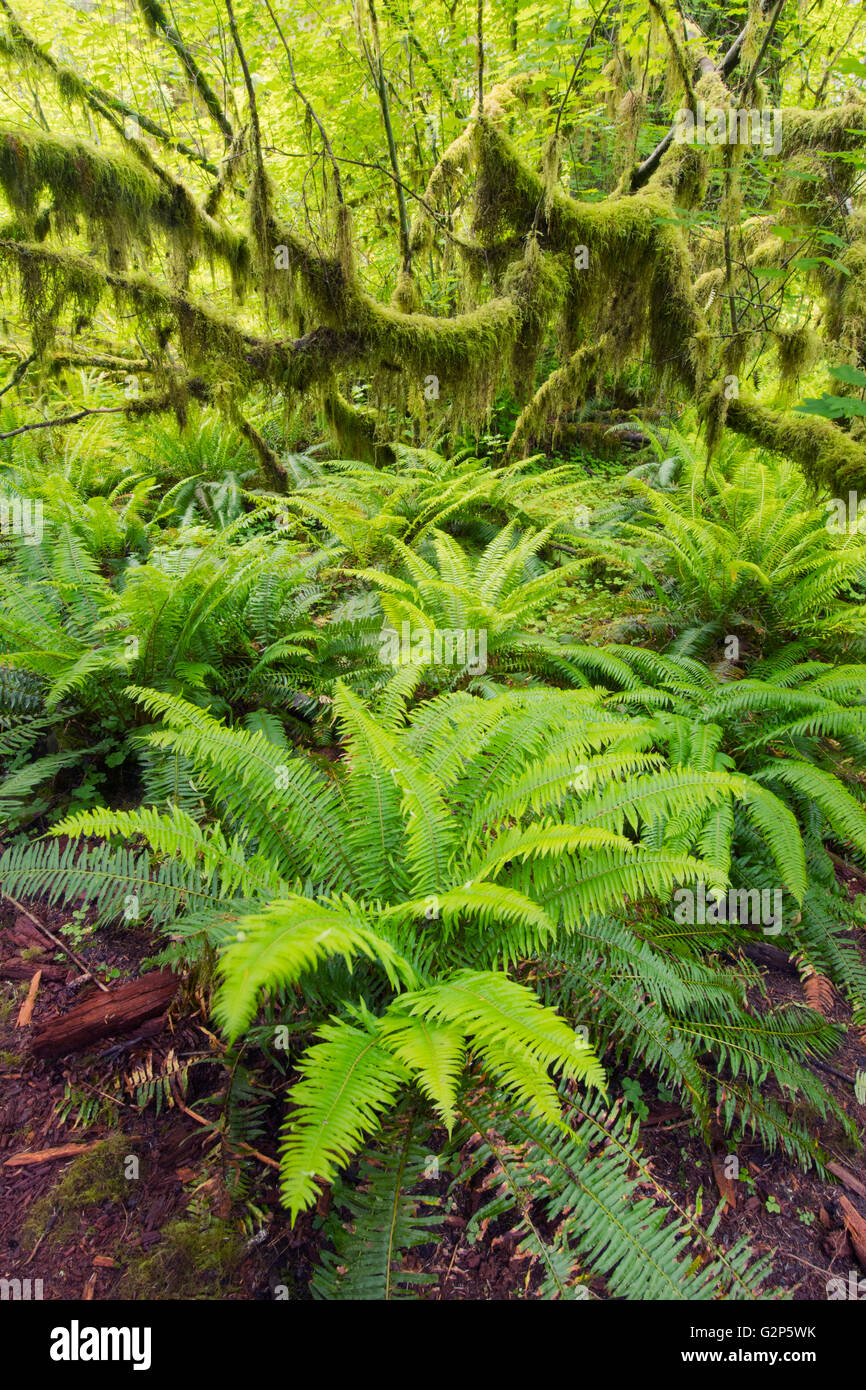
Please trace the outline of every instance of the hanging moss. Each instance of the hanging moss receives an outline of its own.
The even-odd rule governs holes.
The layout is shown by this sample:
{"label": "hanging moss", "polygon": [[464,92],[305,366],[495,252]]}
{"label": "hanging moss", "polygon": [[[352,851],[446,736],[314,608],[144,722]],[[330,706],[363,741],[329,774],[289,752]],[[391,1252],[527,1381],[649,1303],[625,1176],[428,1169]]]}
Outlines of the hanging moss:
{"label": "hanging moss", "polygon": [[690,109],[695,110],[695,96],[691,81],[692,62],[686,55],[677,32],[660,0],[650,0],[653,19],[657,17],[665,36],[672,60],[665,68],[665,93],[668,98],[683,91]]}
{"label": "hanging moss", "polygon": [[[645,191],[635,197],[615,197],[600,203],[582,203],[555,189],[543,237],[547,249],[572,259],[581,245],[588,249],[589,263],[585,270],[572,263],[569,309],[572,319],[580,319],[583,339],[607,338],[611,366],[617,367],[647,347],[654,367],[661,377],[669,376],[693,384],[689,341],[701,326],[692,286],[692,273],[680,228],[672,224],[670,203],[656,192]],[[511,228],[530,225],[545,195],[542,180],[529,168],[508,138],[488,124],[479,123],[476,138],[477,182],[473,230],[482,240],[499,239]]]}
{"label": "hanging moss", "polygon": [[411,274],[402,267],[398,274],[397,280],[390,306],[402,313],[411,314],[420,309],[420,298],[416,284]]}
{"label": "hanging moss", "polygon": [[704,430],[708,460],[712,458],[724,433],[730,404],[724,378],[721,378],[711,384],[698,401],[697,415]]}
{"label": "hanging moss", "polygon": [[33,235],[42,197],[47,192],[51,198],[51,222],[60,234],[74,229],[80,217],[108,249],[111,268],[123,269],[131,247],[147,254],[154,231],[161,231],[171,245],[189,256],[203,252],[226,263],[236,284],[243,284],[248,268],[249,256],[246,238],[212,219],[183,185],[175,181],[167,183],[127,152],[110,154],[87,141],[56,136],[39,131],[23,131],[0,126],[0,186],[22,225]]}
{"label": "hanging moss", "polygon": [[808,325],[802,325],[792,328],[777,327],[773,334],[776,342],[778,366],[783,385],[795,385],[799,378],[811,370],[818,358],[821,348],[821,343],[815,331]]}
{"label": "hanging moss", "polygon": [[0,246],[0,272],[7,289],[16,278],[22,314],[30,326],[33,352],[40,357],[52,343],[60,321],[68,312],[73,328],[89,319],[95,310],[105,289],[105,285],[96,268],[83,258],[66,255],[46,255],[41,247],[22,241],[1,241]]}
{"label": "hanging moss", "polygon": [[395,460],[394,450],[389,444],[377,439],[378,416],[376,411],[354,406],[337,390],[332,387],[323,394],[323,404],[325,417],[340,448],[342,457],[370,463],[378,467],[392,466]]}
{"label": "hanging moss", "polygon": [[700,146],[685,144],[678,146],[678,156],[675,160],[670,183],[673,200],[677,206],[688,210],[696,207],[702,203],[706,195],[710,172],[709,161],[706,150]]}
{"label": "hanging moss", "polygon": [[342,216],[342,247],[339,239],[337,255],[319,255],[288,229],[271,221],[268,240],[281,251],[268,273],[271,292],[291,320],[310,316],[350,336],[357,345],[358,357],[373,372],[383,408],[405,406],[408,383],[418,386],[435,377],[437,397],[452,404],[464,420],[479,420],[489,406],[520,328],[519,307],[501,296],[465,313],[442,319],[381,304],[360,287],[351,258],[347,209]]}
{"label": "hanging moss", "polygon": [[532,235],[527,240],[524,257],[511,263],[504,276],[502,287],[503,294],[514,303],[520,313],[520,329],[512,349],[512,384],[519,399],[532,390],[536,362],[547,331],[564,305],[568,287],[568,272],[562,258],[557,258],[541,250],[536,236]]}
{"label": "hanging moss", "polygon": [[826,330],[828,338],[837,342],[842,352],[854,357],[856,363],[866,362],[866,214],[859,209],[850,220],[851,243],[839,257],[843,269],[831,268],[824,282],[826,310]]}
{"label": "hanging moss", "polygon": [[[473,163],[474,123],[469,123],[444,151],[430,176],[410,230],[410,248],[413,256],[429,247],[435,224],[423,206],[433,207],[448,194],[454,195],[461,177],[468,172]],[[519,73],[495,85],[485,95],[483,117],[493,126],[501,128],[517,103],[527,103],[531,98],[535,75],[531,73]]]}

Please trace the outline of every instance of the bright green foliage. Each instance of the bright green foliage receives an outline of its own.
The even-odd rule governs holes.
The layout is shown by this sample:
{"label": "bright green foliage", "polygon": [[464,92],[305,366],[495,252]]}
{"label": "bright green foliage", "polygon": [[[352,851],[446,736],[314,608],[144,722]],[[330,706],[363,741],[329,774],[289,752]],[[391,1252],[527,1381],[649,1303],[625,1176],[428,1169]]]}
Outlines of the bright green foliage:
{"label": "bright green foliage", "polygon": [[[135,834],[198,877],[198,895],[177,894],[222,947],[216,1014],[231,1037],[249,1027],[263,989],[280,992],[318,978],[328,1000],[327,973],[340,960],[342,1005],[320,1029],[300,1064],[285,1132],[282,1192],[291,1210],[298,1211],[377,1133],[386,1114],[413,1096],[431,1122],[453,1127],[471,1077],[499,1087],[519,1111],[566,1133],[550,1071],[590,1089],[606,1087],[591,1037],[610,1028],[618,1049],[658,1069],[706,1123],[715,1079],[704,1058],[709,1051],[723,1070],[728,1119],[808,1161],[817,1155],[807,1131],[763,1091],[770,1073],[821,1111],[827,1098],[801,1063],[834,1047],[837,1031],[811,1014],[762,1017],[748,1009],[741,983],[701,959],[707,942],[680,929],[677,950],[665,944],[664,909],[678,885],[728,882],[732,845],[704,858],[704,822],[729,804],[797,900],[803,897],[803,844],[792,812],[758,780],[723,768],[665,768],[666,714],[629,715],[601,690],[535,690],[483,700],[448,694],[426,704],[401,728],[397,705],[387,727],[345,688],[336,693],[348,766],[328,778],[257,733],[228,729],[188,702],[153,691],[136,694],[164,723],[147,740],[188,758],[197,783],[233,826],[254,857],[230,878],[210,860],[211,846],[177,812],[171,822],[148,813],[102,813],[61,824],[58,831]],[[521,963],[533,957],[544,995],[588,1020],[590,1043],[520,979]],[[10,885],[50,870],[43,850],[3,866]],[[658,925],[622,921],[622,900],[648,898],[658,903]],[[311,887],[278,895],[262,881],[262,853],[277,872]],[[70,857],[68,886],[80,892],[88,871]],[[208,910],[205,894],[221,874],[226,900]],[[686,673],[670,661],[671,681],[686,685]]]}
{"label": "bright green foliage", "polygon": [[[219,1132],[232,1195],[259,1219],[256,1172],[280,1109],[280,1194],[292,1222],[321,1236],[314,1297],[384,1299],[427,1293],[449,1204],[473,1185],[469,1242],[499,1222],[518,1230],[531,1294],[581,1300],[599,1285],[623,1299],[756,1297],[770,1263],[720,1236],[721,1203],[705,1224],[670,1197],[641,1151],[639,1122],[652,1085],[679,1101],[694,1142],[756,1145],[830,1176],[824,1146],[857,1142],[855,1127],[824,1081],[847,1024],[866,1026],[866,977],[856,912],[836,878],[866,864],[866,564],[858,489],[866,478],[866,264],[864,20],[838,4],[669,7],[657,1],[409,7],[394,0],[260,6],[31,0],[26,15],[0,2],[0,196],[6,208],[0,234],[0,891],[103,923],[149,926],[166,935],[162,961],[184,971],[225,1039]],[[779,148],[680,142],[672,126],[702,102],[774,127]],[[765,934],[799,971],[803,992],[772,1003],[755,962]],[[166,1234],[167,1261],[191,1269],[200,1235],[185,1221]],[[19,523],[38,504],[38,535]]]}
{"label": "bright green foliage", "polygon": [[641,478],[632,481],[654,525],[626,525],[623,533],[646,554],[659,556],[658,571],[671,577],[674,586],[670,596],[679,624],[687,628],[681,640],[681,649],[697,650],[733,635],[753,651],[769,650],[790,639],[804,639],[843,648],[861,642],[866,626],[866,545],[859,535],[835,534],[827,524],[833,520],[826,505],[812,505],[804,482],[791,465],[757,462],[742,450],[729,452],[727,464],[705,467],[688,449],[676,491],[649,487]]}

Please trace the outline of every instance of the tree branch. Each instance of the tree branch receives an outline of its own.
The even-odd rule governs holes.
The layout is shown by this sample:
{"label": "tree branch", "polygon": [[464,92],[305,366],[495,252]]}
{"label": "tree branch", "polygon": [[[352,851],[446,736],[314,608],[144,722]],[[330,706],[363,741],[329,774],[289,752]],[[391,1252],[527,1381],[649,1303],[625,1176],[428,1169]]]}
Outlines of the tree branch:
{"label": "tree branch", "polygon": [[[632,171],[625,191],[632,194],[638,192],[649,180],[658,167],[664,155],[673,144],[676,127],[672,125],[668,132],[645,160]],[[736,67],[739,62],[743,45],[748,33],[747,23],[737,36],[717,66],[712,64],[707,69],[701,68],[705,75],[711,71],[716,73],[721,77],[727,77]]]}
{"label": "tree branch", "polygon": [[213,176],[218,177],[219,169],[197,150],[174,137],[160,125],[119,98],[107,92],[80,74],[58,63],[51,54],[26,32],[16,14],[6,0],[0,0],[0,8],[9,18],[11,35],[15,44],[52,74],[62,92],[74,91],[93,110],[105,119],[109,110],[134,121],[145,131]]}
{"label": "tree branch", "polygon": [[222,133],[227,146],[234,140],[234,132],[221,104],[204,74],[176,28],[171,25],[159,0],[137,0],[146,23],[153,33],[160,33],[177,55],[193,86],[197,90],[214,122]]}

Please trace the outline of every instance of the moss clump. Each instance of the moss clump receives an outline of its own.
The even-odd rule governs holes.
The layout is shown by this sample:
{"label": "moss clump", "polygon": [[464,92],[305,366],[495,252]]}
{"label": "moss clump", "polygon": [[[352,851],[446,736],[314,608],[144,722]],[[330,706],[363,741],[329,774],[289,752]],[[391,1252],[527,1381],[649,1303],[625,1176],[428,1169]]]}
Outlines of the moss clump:
{"label": "moss clump", "polygon": [[171,1222],[164,1228],[161,1241],[152,1254],[130,1265],[123,1276],[118,1291],[124,1298],[153,1300],[178,1299],[196,1300],[211,1299],[227,1291],[227,1284],[243,1255],[243,1240],[228,1222],[212,1216],[182,1218]]}
{"label": "moss clump", "polygon": [[80,1213],[87,1207],[109,1202],[122,1203],[130,1193],[130,1185],[124,1173],[125,1161],[131,1150],[131,1140],[120,1132],[107,1138],[95,1149],[74,1160],[54,1188],[31,1206],[22,1229],[22,1242],[32,1245],[45,1231],[50,1218],[56,1213],[58,1218],[52,1226],[49,1239],[54,1242],[74,1233]]}
{"label": "moss clump", "polygon": [[787,158],[804,151],[822,151],[828,153],[851,151],[861,146],[866,135],[866,106],[858,102],[845,104],[831,109],[803,110],[796,108],[783,108],[777,113],[781,121],[782,137],[781,157]]}
{"label": "moss clump", "polygon": [[419,310],[421,301],[418,290],[412,275],[406,269],[400,269],[391,302],[393,308],[403,313],[411,314]]}
{"label": "moss clump", "polygon": [[674,203],[678,206],[690,210],[702,203],[706,194],[709,178],[709,161],[706,150],[698,146],[685,143],[677,147],[678,153],[670,181]]}
{"label": "moss clump", "polygon": [[708,457],[712,457],[722,437],[726,423],[730,402],[726,393],[726,384],[723,378],[712,384],[700,400],[698,406],[698,417],[704,429]]}

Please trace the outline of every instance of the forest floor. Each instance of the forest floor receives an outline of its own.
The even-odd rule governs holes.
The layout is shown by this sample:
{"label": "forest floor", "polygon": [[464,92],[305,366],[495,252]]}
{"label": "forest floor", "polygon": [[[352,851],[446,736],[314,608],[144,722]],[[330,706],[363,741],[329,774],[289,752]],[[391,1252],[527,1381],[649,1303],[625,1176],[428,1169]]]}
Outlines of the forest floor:
{"label": "forest floor", "polygon": [[[305,1299],[320,1239],[321,1211],[304,1214],[292,1229],[280,1202],[274,1158],[284,1108],[279,1095],[268,1096],[252,1151],[218,1129],[227,1080],[220,1041],[211,1032],[201,999],[181,990],[163,1027],[154,1036],[107,1038],[98,1052],[78,1053],[53,1061],[34,1059],[29,1048],[33,1029],[48,1018],[67,1012],[95,989],[68,960],[52,950],[38,957],[32,924],[6,904],[0,916],[0,962],[63,965],[65,976],[39,985],[31,1024],[17,1025],[29,982],[0,980],[0,1278],[42,1279],[44,1299]],[[737,1200],[722,1216],[715,1239],[726,1248],[745,1235],[756,1253],[773,1255],[771,1281],[796,1299],[826,1300],[829,1279],[861,1279],[866,1271],[866,1158],[830,1123],[815,1130],[835,1166],[838,1182],[802,1172],[789,1157],[767,1154],[756,1141],[738,1144],[739,1180],[731,1184],[724,1143],[712,1155],[678,1105],[640,1077],[641,1138],[653,1174],[678,1202],[697,1211],[706,1226],[726,1191]],[[474,1229],[469,1223],[481,1200],[479,1182],[453,1186],[445,1174],[424,1187],[442,1198],[443,1240],[413,1252],[411,1265],[433,1277],[426,1298],[490,1300],[532,1297],[540,1279],[532,1259],[517,1250],[518,1236],[505,1218]],[[162,943],[140,930],[86,932],[85,922],[76,944],[79,956],[114,984],[138,977]],[[853,1077],[866,1066],[866,1037],[849,1027],[842,1045],[820,1070],[821,1079],[864,1134],[866,1109],[855,1101]],[[776,1006],[804,997],[797,973],[779,963],[763,967],[762,997]],[[28,910],[55,934],[69,916],[45,903],[30,902]],[[89,1147],[81,1155],[20,1164],[20,1157],[71,1144]],[[821,1003],[828,1015],[844,1024],[848,1012],[837,996]],[[866,886],[855,872],[847,885],[851,897]]]}

